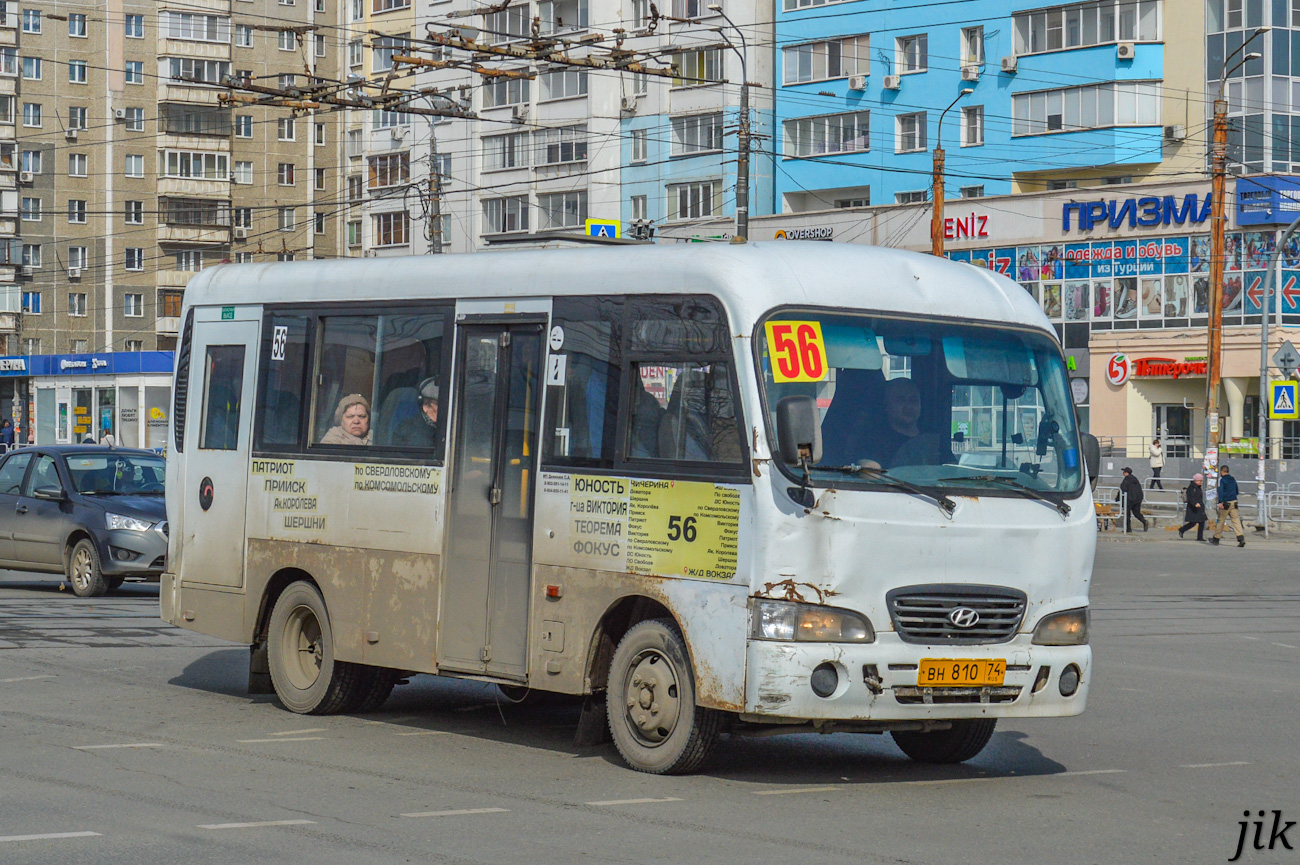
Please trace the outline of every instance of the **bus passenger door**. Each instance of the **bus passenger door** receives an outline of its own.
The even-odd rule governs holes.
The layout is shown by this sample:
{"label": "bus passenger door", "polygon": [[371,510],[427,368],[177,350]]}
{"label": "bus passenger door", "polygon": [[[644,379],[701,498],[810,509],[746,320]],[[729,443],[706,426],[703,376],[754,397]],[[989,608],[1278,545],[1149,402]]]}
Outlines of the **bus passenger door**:
{"label": "bus passenger door", "polygon": [[543,355],[542,324],[469,324],[458,328],[457,388],[453,405],[454,429],[447,557],[444,572],[438,666],[443,669],[525,679],[535,469]]}
{"label": "bus passenger door", "polygon": [[[244,576],[243,545],[258,342],[260,327],[260,312],[254,308],[195,308],[184,440],[186,454],[184,539],[181,550],[184,581],[242,588]],[[233,313],[240,318],[220,320]]]}

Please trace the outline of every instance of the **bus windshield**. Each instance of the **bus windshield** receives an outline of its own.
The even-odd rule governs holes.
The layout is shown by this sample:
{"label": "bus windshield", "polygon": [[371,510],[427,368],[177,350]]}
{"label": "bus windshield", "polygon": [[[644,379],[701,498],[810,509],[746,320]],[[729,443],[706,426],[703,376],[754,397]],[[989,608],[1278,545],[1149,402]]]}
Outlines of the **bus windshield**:
{"label": "bus windshield", "polygon": [[[930,488],[999,493],[1078,493],[1083,483],[1083,469],[1067,377],[1060,350],[1048,335],[1032,331],[927,320],[785,309],[768,317],[758,335],[770,429],[775,433],[775,407],[781,399],[795,394],[815,398],[821,420],[822,450],[820,460],[806,468],[813,485],[889,486],[892,480]],[[799,477],[805,468],[791,465],[790,471]]]}

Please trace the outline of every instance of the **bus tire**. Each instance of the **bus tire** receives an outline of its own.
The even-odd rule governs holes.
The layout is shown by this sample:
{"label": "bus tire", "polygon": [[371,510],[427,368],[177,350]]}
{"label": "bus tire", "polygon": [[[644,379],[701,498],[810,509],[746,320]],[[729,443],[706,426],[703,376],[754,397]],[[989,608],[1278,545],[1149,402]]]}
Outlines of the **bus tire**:
{"label": "bus tire", "polygon": [[365,668],[360,665],[335,660],[332,633],[325,603],[318,589],[309,582],[299,581],[287,586],[275,603],[269,625],[268,649],[270,673],[275,693],[284,707],[298,714],[334,714],[359,701],[359,694],[366,683]]}
{"label": "bus tire", "polygon": [[109,586],[102,572],[99,554],[94,543],[88,538],[82,538],[72,547],[67,560],[67,576],[76,597],[98,597],[106,594]]}
{"label": "bus tire", "polygon": [[967,761],[979,754],[990,740],[997,722],[997,718],[959,720],[953,721],[951,729],[927,732],[907,731],[893,731],[891,735],[898,746],[913,761],[936,764],[953,764]]}
{"label": "bus tire", "polygon": [[397,670],[391,668],[367,666],[363,668],[363,680],[354,697],[354,704],[342,710],[349,713],[367,713],[379,710],[390,696],[401,675]]}
{"label": "bus tire", "polygon": [[697,706],[693,673],[684,641],[675,623],[667,619],[641,621],[628,630],[615,651],[608,679],[607,710],[610,731],[619,753],[631,768],[651,774],[682,774],[694,771],[708,756],[717,741],[722,719],[720,712]]}

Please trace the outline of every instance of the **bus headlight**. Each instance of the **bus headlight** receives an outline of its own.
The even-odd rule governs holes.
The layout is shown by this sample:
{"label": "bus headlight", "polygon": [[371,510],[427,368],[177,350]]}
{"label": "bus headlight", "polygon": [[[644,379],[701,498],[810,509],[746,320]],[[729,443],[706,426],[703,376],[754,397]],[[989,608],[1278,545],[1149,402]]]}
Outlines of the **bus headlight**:
{"label": "bus headlight", "polygon": [[106,525],[109,530],[118,530],[122,529],[141,532],[148,531],[155,523],[129,516],[112,513],[106,513]]}
{"label": "bus headlight", "polygon": [[1034,629],[1032,644],[1054,646],[1064,646],[1087,645],[1089,641],[1089,623],[1090,615],[1089,608],[1085,607],[1058,612],[1044,617]]}
{"label": "bus headlight", "polygon": [[753,637],[757,639],[804,642],[844,642],[867,643],[874,642],[875,634],[872,625],[865,616],[848,610],[784,601],[753,599]]}

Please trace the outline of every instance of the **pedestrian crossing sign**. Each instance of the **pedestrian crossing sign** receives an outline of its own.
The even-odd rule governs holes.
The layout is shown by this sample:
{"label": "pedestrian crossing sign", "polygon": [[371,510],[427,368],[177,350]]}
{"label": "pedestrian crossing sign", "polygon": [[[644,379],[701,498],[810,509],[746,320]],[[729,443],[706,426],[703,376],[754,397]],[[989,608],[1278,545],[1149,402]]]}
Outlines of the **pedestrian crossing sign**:
{"label": "pedestrian crossing sign", "polygon": [[1297,388],[1299,383],[1295,379],[1270,382],[1270,407],[1269,418],[1280,420],[1300,420],[1300,408],[1297,403]]}
{"label": "pedestrian crossing sign", "polygon": [[617,239],[620,235],[620,223],[616,220],[588,219],[585,221],[586,233],[589,237],[609,239]]}

